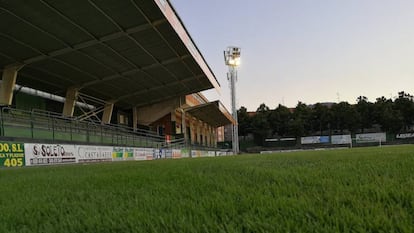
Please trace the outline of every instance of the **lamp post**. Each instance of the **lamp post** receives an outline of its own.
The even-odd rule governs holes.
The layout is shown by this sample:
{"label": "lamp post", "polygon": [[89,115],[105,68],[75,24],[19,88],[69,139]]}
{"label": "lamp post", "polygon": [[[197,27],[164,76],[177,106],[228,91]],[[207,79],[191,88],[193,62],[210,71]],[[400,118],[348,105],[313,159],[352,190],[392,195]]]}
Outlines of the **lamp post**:
{"label": "lamp post", "polygon": [[227,73],[227,76],[230,83],[231,95],[232,113],[235,123],[232,127],[232,145],[233,153],[237,155],[239,151],[238,128],[237,110],[236,105],[236,90],[235,86],[237,79],[237,72],[236,68],[240,65],[240,57],[241,49],[237,47],[233,47],[229,46],[224,52],[224,55],[225,63],[229,68],[229,73]]}

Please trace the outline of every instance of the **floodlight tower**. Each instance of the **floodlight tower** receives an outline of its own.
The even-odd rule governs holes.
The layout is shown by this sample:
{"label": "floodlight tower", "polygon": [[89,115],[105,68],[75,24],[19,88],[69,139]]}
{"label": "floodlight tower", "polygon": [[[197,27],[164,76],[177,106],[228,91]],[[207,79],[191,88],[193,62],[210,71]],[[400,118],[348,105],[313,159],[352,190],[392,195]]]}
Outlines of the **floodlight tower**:
{"label": "floodlight tower", "polygon": [[236,105],[236,90],[235,86],[237,79],[237,72],[236,68],[240,65],[240,59],[241,49],[237,47],[228,46],[224,53],[225,64],[229,67],[229,73],[227,73],[227,77],[230,83],[231,95],[232,113],[235,123],[232,127],[232,141],[233,153],[237,155],[239,151],[238,128],[237,110]]}

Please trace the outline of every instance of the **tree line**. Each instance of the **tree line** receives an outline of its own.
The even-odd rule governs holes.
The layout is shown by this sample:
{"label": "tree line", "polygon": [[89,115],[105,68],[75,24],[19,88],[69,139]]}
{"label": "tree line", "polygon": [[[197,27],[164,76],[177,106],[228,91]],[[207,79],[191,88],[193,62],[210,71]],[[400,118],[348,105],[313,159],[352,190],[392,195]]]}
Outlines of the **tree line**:
{"label": "tree line", "polygon": [[409,132],[414,122],[414,105],[413,96],[404,92],[399,92],[398,96],[395,100],[382,97],[377,98],[375,102],[371,102],[364,96],[358,96],[356,104],[349,104],[348,102],[332,103],[328,104],[320,103],[309,105],[299,102],[295,108],[289,108],[279,104],[275,109],[271,109],[263,103],[257,108],[256,112],[249,113],[245,107],[241,107],[238,111],[239,135],[243,137],[253,133],[256,144],[262,145],[265,138],[297,137],[316,135],[327,135],[349,133],[363,133],[367,130],[376,129],[395,134]]}

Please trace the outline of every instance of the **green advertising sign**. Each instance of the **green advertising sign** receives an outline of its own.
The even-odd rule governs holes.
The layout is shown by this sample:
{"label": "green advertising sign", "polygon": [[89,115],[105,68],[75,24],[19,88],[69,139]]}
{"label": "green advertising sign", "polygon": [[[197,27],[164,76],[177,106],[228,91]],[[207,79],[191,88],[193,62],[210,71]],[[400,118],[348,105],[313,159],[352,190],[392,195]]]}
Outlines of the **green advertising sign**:
{"label": "green advertising sign", "polygon": [[132,152],[134,152],[133,148],[125,148],[124,153],[124,159],[125,159],[129,160],[134,158],[134,153]]}
{"label": "green advertising sign", "polygon": [[24,143],[23,143],[22,143],[0,142],[0,167],[21,167],[25,166],[25,158],[24,147]]}
{"label": "green advertising sign", "polygon": [[113,148],[112,157],[113,159],[120,160],[123,158],[123,148],[119,147],[115,147]]}

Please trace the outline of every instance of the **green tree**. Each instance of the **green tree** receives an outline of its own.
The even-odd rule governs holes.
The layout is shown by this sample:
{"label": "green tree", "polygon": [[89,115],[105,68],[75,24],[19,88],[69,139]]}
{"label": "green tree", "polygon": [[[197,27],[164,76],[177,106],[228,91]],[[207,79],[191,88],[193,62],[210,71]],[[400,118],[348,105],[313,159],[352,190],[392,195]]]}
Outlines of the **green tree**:
{"label": "green tree", "polygon": [[263,145],[266,138],[270,136],[271,131],[269,122],[268,121],[268,117],[270,112],[269,107],[267,107],[264,103],[260,105],[252,119],[252,130],[254,135],[254,139],[257,145]]}
{"label": "green tree", "polygon": [[357,99],[357,103],[355,106],[356,110],[358,113],[358,119],[357,117],[359,127],[362,133],[363,131],[364,133],[364,129],[371,128],[373,124],[374,120],[373,109],[373,104],[369,102],[367,97],[363,96],[359,96]]}
{"label": "green tree", "polygon": [[239,131],[238,131],[240,136],[247,136],[252,131],[251,124],[252,120],[248,113],[246,108],[243,106],[237,111],[238,113],[238,123]]}
{"label": "green tree", "polygon": [[320,103],[316,103],[313,107],[311,111],[311,119],[313,128],[312,129],[313,132],[318,132],[321,136],[325,130],[329,130],[330,126],[331,112],[329,108],[327,106]]}
{"label": "green tree", "polygon": [[332,115],[331,121],[330,124],[332,128],[338,130],[343,134],[344,130],[348,130],[351,132],[355,132],[359,127],[359,117],[358,113],[354,107],[347,102],[341,102],[337,104],[335,104],[331,107]]}
{"label": "green tree", "polygon": [[399,94],[399,98],[395,100],[395,109],[397,110],[401,113],[403,120],[403,125],[404,131],[409,131],[410,126],[412,126],[414,122],[414,106],[413,97],[409,94],[404,92],[400,92]]}
{"label": "green tree", "polygon": [[[310,108],[305,104],[299,101],[292,115],[292,117],[290,121],[289,122],[289,132],[294,136],[297,138],[301,137],[310,132],[312,127],[311,125],[311,121],[309,121],[310,117]],[[300,142],[300,140],[297,141]]]}
{"label": "green tree", "polygon": [[377,98],[375,103],[374,104],[373,112],[374,116],[374,121],[380,125],[382,130],[388,132],[393,133],[395,134],[400,132],[404,125],[404,121],[403,117],[401,113],[396,107],[391,99],[387,99],[384,97],[379,97],[381,98]]}
{"label": "green tree", "polygon": [[[299,101],[293,113],[293,124],[294,128],[293,128],[296,133],[295,137],[300,137],[305,135],[306,134],[310,134],[312,131],[313,125],[312,127],[311,113],[311,109],[305,104]],[[300,126],[300,123],[302,123],[302,126]]]}
{"label": "green tree", "polygon": [[285,136],[288,134],[289,126],[289,122],[291,118],[291,113],[289,109],[289,108],[279,104],[277,108],[271,111],[269,115],[269,123],[272,130],[272,135],[281,136],[279,137]]}

